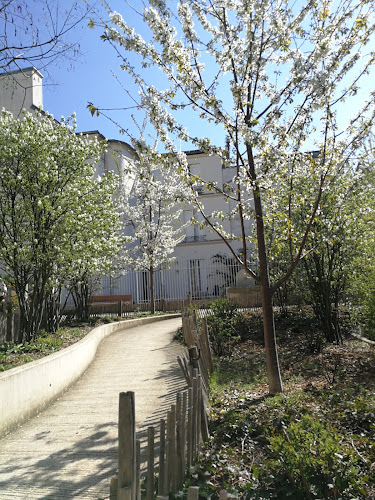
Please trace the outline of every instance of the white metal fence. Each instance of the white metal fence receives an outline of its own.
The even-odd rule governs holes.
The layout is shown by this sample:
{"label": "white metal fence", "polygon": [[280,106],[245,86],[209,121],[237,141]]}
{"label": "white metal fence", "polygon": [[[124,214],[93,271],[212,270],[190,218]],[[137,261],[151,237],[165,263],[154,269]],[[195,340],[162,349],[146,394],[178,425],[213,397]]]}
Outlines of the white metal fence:
{"label": "white metal fence", "polygon": [[[236,287],[236,277],[241,268],[239,264],[232,259],[220,257],[207,260],[201,259],[177,260],[173,261],[170,267],[161,267],[155,270],[154,275],[156,300],[183,300],[189,296],[193,299],[211,299],[224,295],[226,287]],[[108,277],[103,277],[101,289],[97,290],[96,295],[131,295],[134,303],[144,303],[149,301],[149,273],[145,271],[137,271],[128,267],[123,275],[116,278]]]}

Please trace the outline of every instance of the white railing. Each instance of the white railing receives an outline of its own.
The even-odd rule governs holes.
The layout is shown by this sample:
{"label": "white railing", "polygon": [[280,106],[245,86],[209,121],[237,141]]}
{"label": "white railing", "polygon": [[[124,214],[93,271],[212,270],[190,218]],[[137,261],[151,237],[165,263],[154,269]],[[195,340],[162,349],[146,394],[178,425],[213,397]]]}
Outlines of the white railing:
{"label": "white railing", "polygon": [[[227,287],[236,287],[236,277],[241,268],[239,264],[229,259],[210,259],[206,260],[202,259],[176,260],[167,267],[161,267],[154,271],[155,291],[155,300],[183,300],[189,296],[193,299],[212,299],[224,295]],[[130,294],[135,303],[149,302],[149,273],[128,268],[123,275],[115,279],[106,277],[102,281],[102,290],[98,291],[98,295]]]}
{"label": "white railing", "polygon": [[[226,288],[236,286],[236,276],[242,267],[232,259],[220,257],[207,259],[176,259],[168,266],[161,266],[154,271],[155,295],[155,300],[178,301],[185,300],[188,296],[193,300],[213,299],[225,295]],[[150,298],[149,281],[150,277],[148,272],[135,270],[129,267],[124,269],[123,274],[116,278],[104,276],[101,283],[93,295],[130,295],[134,304],[144,304],[149,302]],[[73,305],[71,300],[66,304],[71,307]]]}

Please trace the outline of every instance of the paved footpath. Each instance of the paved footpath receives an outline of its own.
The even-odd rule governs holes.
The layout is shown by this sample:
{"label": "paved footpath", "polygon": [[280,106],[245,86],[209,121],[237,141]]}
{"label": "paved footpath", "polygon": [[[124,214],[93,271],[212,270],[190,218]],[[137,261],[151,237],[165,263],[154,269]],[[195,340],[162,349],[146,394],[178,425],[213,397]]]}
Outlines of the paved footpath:
{"label": "paved footpath", "polygon": [[36,499],[52,500],[59,499],[109,499],[109,479],[115,476],[117,467],[117,444],[118,394],[122,391],[135,391],[137,429],[144,435],[146,428],[164,418],[178,391],[186,387],[175,357],[183,350],[180,345],[172,341],[173,334],[181,324],[181,318],[176,318],[133,328],[112,335],[103,341],[98,350],[95,360],[78,382],[46,410],[0,441],[0,500],[17,499],[27,500]]}

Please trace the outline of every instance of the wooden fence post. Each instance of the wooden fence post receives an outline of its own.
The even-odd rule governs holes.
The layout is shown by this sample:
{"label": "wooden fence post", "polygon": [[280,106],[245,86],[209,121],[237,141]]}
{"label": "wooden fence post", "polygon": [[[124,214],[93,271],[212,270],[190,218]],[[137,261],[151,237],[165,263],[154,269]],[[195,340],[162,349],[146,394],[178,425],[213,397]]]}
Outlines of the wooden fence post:
{"label": "wooden fence post", "polygon": [[198,500],[199,498],[199,487],[197,486],[191,486],[188,488],[187,499],[188,500]]}
{"label": "wooden fence post", "polygon": [[187,437],[187,391],[184,391],[182,395],[182,411],[181,434],[181,441],[183,446],[181,460],[181,471],[182,483],[184,479],[186,465],[187,447],[186,443]]}
{"label": "wooden fence post", "polygon": [[147,500],[154,500],[154,450],[155,432],[154,427],[148,427],[148,435],[147,458],[147,489],[146,496]]}
{"label": "wooden fence post", "polygon": [[168,483],[167,481],[168,492],[174,492],[176,487],[176,409],[175,405],[171,405],[171,409],[168,413],[167,422],[167,447],[168,466],[167,471]]}
{"label": "wooden fence post", "polygon": [[158,491],[158,495],[161,496],[168,494],[166,486],[167,482],[166,477],[166,469],[167,471],[166,462],[166,450],[165,427],[165,420],[161,418],[160,423],[160,438],[159,461],[159,468]]}
{"label": "wooden fence post", "polygon": [[208,365],[210,371],[212,374],[213,368],[213,360],[211,346],[209,340],[208,332],[207,317],[203,318],[203,328],[202,332],[203,342],[205,344],[205,348],[207,353],[207,357]]}
{"label": "wooden fence post", "polygon": [[182,440],[182,434],[181,430],[182,422],[182,399],[180,391],[176,396],[176,461],[175,465],[176,469],[176,490],[178,490],[182,487],[183,481],[183,477],[181,474],[181,465],[183,453],[184,446]]}
{"label": "wooden fence post", "polygon": [[193,373],[193,446],[192,444],[193,457],[195,456],[198,450],[199,441],[198,432],[198,421],[200,418],[198,411],[198,370],[194,368]]}
{"label": "wooden fence post", "polygon": [[193,451],[193,438],[194,434],[193,401],[193,389],[191,386],[188,390],[188,410],[187,433],[187,467],[191,467],[194,452]]}
{"label": "wooden fence post", "polygon": [[109,499],[112,500],[117,500],[118,486],[118,479],[116,478],[112,478],[110,482],[110,494]]}
{"label": "wooden fence post", "polygon": [[141,449],[141,445],[140,440],[136,440],[136,500],[141,500]]}
{"label": "wooden fence post", "polygon": [[199,451],[201,447],[202,439],[201,427],[202,405],[202,379],[200,374],[197,374],[197,397],[196,401],[197,423],[197,451]]}
{"label": "wooden fence post", "polygon": [[136,449],[135,426],[135,401],[134,392],[121,392],[119,396],[119,425],[118,429],[119,437],[119,444],[118,453],[119,457],[118,478],[118,500],[136,500]]}

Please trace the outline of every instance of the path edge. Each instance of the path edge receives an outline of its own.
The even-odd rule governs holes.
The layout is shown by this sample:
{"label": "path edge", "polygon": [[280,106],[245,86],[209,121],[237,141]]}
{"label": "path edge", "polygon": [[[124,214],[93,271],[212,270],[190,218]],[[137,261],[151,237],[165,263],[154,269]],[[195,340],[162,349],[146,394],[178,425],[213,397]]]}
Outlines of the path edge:
{"label": "path edge", "polygon": [[98,347],[105,338],[115,333],[146,324],[179,317],[181,314],[170,314],[151,317],[144,317],[101,325],[95,328],[79,341],[66,348],[37,360],[6,371],[0,374],[0,438],[7,434],[47,407],[78,380],[94,360]]}

